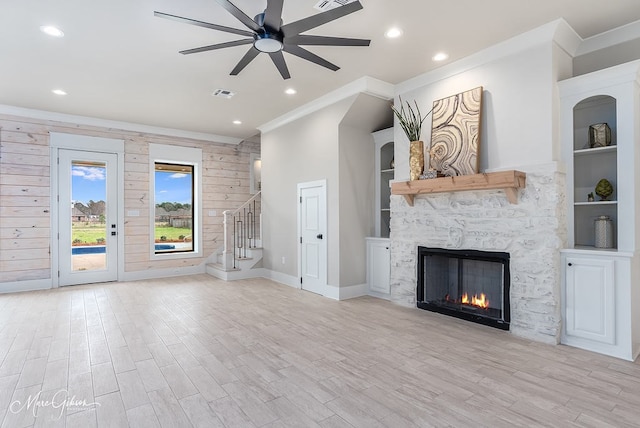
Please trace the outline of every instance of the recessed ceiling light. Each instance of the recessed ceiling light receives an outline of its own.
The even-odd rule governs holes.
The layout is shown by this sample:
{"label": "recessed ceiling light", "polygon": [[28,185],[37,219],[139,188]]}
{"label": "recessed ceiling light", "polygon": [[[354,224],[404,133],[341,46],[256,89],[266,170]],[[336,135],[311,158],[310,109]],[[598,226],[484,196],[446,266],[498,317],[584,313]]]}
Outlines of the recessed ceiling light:
{"label": "recessed ceiling light", "polygon": [[396,38],[400,37],[403,33],[401,29],[396,27],[392,27],[385,32],[385,37],[390,38]]}
{"label": "recessed ceiling light", "polygon": [[61,89],[53,89],[52,92],[53,93],[57,95],[68,95],[66,94],[68,93]]}
{"label": "recessed ceiling light", "polygon": [[41,26],[40,29],[42,32],[48,35],[55,37],[63,37],[64,35],[63,31],[53,26]]}
{"label": "recessed ceiling light", "polygon": [[296,90],[292,88],[289,88],[285,90],[285,93],[289,95],[293,95],[297,93],[297,91]]}
{"label": "recessed ceiling light", "polygon": [[447,54],[443,52],[440,52],[436,54],[432,57],[433,62],[434,61],[443,61],[449,58],[448,54]]}
{"label": "recessed ceiling light", "polygon": [[234,119],[233,124],[238,125],[242,124],[243,123],[239,120],[235,120]]}

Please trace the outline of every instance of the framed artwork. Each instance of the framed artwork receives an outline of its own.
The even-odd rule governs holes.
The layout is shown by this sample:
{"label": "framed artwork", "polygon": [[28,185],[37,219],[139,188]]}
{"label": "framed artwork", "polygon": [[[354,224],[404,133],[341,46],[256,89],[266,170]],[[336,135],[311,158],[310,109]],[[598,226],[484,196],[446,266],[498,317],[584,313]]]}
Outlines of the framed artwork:
{"label": "framed artwork", "polygon": [[479,169],[479,161],[478,154],[480,142],[480,131],[482,96],[483,87],[478,87],[434,102],[432,116],[432,129],[430,153],[430,167],[447,176],[452,176],[477,174]]}

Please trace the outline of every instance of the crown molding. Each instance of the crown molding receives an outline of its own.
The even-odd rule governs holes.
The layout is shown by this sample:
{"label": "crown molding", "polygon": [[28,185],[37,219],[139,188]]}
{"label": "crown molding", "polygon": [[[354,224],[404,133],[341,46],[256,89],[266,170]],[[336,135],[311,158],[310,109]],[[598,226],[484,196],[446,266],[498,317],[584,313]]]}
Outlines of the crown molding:
{"label": "crown molding", "polygon": [[498,43],[461,59],[431,71],[422,74],[399,84],[395,87],[396,95],[400,95],[467,71],[508,56],[513,55],[545,43],[553,42],[573,57],[582,40],[564,19],[560,18],[534,29]]}
{"label": "crown molding", "polygon": [[30,118],[51,121],[65,122],[74,124],[99,127],[152,134],[197,140],[202,141],[236,145],[241,143],[244,139],[212,134],[195,132],[176,129],[159,127],[127,122],[102,119],[92,117],[66,114],[42,110],[30,109],[0,104],[0,114],[10,115]]}
{"label": "crown molding", "polygon": [[625,42],[640,38],[640,20],[639,20],[591,37],[584,39],[577,50],[576,56],[580,56],[616,45]]}
{"label": "crown molding", "polygon": [[257,127],[262,133],[269,132],[286,124],[294,121],[355,95],[362,93],[386,100],[393,100],[394,92],[394,85],[368,76],[365,76],[354,81],[285,114],[275,119]]}

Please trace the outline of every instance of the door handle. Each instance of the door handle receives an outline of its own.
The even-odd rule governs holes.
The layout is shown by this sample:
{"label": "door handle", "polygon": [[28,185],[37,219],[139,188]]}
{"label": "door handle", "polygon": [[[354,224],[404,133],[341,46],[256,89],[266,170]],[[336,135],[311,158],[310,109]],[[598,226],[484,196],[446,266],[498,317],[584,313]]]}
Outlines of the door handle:
{"label": "door handle", "polygon": [[322,235],[321,233],[317,235],[316,238],[319,239],[323,239],[323,233]]}

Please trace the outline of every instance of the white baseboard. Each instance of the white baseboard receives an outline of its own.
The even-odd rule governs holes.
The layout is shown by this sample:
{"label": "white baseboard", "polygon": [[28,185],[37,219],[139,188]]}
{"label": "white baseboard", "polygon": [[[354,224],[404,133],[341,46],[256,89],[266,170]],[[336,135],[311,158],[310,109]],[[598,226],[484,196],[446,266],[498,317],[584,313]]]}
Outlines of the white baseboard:
{"label": "white baseboard", "polygon": [[121,278],[118,279],[119,282],[143,280],[148,279],[154,279],[166,277],[171,277],[191,275],[201,274],[206,272],[204,264],[194,266],[173,268],[144,270],[138,271],[124,272]]}
{"label": "white baseboard", "polygon": [[294,276],[266,269],[261,269],[265,272],[264,278],[270,279],[274,281],[297,289],[301,289],[301,286],[299,278]]}
{"label": "white baseboard", "polygon": [[0,293],[7,293],[29,291],[41,290],[52,289],[52,279],[48,278],[48,279],[33,280],[17,281],[0,283]]}
{"label": "white baseboard", "polygon": [[323,293],[324,296],[336,300],[345,300],[358,297],[365,296],[368,294],[368,288],[367,284],[358,284],[360,285],[355,285],[343,287],[329,286],[326,287],[326,293]]}
{"label": "white baseboard", "polygon": [[367,294],[370,296],[386,300],[390,301],[391,299],[390,294],[381,293],[370,290],[367,290]]}
{"label": "white baseboard", "polygon": [[263,268],[259,268],[242,270],[224,271],[220,269],[213,267],[207,267],[206,272],[208,274],[222,280],[229,281],[256,278],[268,278],[268,271]]}

